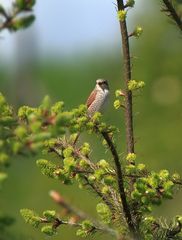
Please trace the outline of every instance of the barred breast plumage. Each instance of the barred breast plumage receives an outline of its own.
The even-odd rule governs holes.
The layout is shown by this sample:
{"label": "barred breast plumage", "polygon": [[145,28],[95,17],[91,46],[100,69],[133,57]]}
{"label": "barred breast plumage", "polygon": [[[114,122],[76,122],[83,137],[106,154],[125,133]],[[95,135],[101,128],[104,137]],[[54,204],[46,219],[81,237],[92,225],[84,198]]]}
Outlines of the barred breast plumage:
{"label": "barred breast plumage", "polygon": [[[102,112],[107,105],[108,104],[109,94],[109,90],[107,89],[101,90],[103,89],[99,90],[96,90],[96,88],[93,92],[93,96],[95,93],[95,98],[92,102],[88,107],[88,112],[91,117],[95,112]],[[94,92],[95,91],[97,92]]]}

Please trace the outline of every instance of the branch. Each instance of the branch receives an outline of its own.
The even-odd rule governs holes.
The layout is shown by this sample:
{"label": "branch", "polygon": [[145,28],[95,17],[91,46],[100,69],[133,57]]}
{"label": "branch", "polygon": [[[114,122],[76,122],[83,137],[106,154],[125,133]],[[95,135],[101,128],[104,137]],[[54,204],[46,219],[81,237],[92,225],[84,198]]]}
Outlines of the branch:
{"label": "branch", "polygon": [[101,183],[97,184],[97,182],[93,183],[90,182],[87,175],[94,172],[97,168],[95,164],[90,160],[89,156],[85,156],[85,155],[81,153],[79,149],[77,149],[75,145],[72,145],[67,142],[62,140],[63,139],[59,139],[55,146],[50,148],[49,149],[50,152],[54,152],[59,158],[63,158],[63,156],[57,148],[61,148],[63,150],[71,146],[73,149],[73,155],[74,157],[79,159],[83,159],[87,162],[91,169],[92,170],[87,171],[83,171],[78,169],[76,169],[74,173],[78,173],[82,174],[84,181],[85,179],[85,184],[91,188],[108,206],[112,211],[114,208],[114,206],[110,200],[103,194],[102,195],[101,189],[100,191],[102,185]]}
{"label": "branch", "polygon": [[108,233],[117,237],[118,237],[118,232],[113,229],[91,218],[84,212],[72,206],[66,201],[65,200],[59,193],[55,191],[51,191],[50,194],[51,198],[59,205],[66,209],[69,212],[67,213],[72,213],[80,219],[83,220],[88,219],[92,222],[94,223],[94,228],[98,230],[98,229],[104,231],[102,232]]}
{"label": "branch", "polygon": [[174,8],[172,3],[171,0],[163,0],[164,6],[165,4],[166,9],[162,10],[165,12],[169,13],[169,15],[174,21],[182,32],[182,21],[180,17],[177,13],[175,8]]}
{"label": "branch", "polygon": [[133,234],[135,231],[135,227],[132,218],[129,206],[128,205],[124,188],[124,184],[123,173],[119,158],[118,154],[114,145],[108,133],[107,132],[103,132],[101,133],[103,137],[107,143],[110,150],[112,154],[115,164],[117,177],[117,181],[119,190],[120,197],[122,202],[124,215],[130,230]]}
{"label": "branch", "polygon": [[[125,117],[126,135],[127,149],[127,153],[134,153],[134,142],[133,123],[132,103],[132,92],[128,90],[128,83],[131,79],[131,64],[130,57],[129,40],[126,22],[125,20],[120,20],[120,27],[122,39],[123,56],[124,62],[124,75],[125,89],[126,87],[125,94],[125,102],[126,100],[125,109]],[[125,8],[123,0],[117,0],[118,10],[124,10]]]}

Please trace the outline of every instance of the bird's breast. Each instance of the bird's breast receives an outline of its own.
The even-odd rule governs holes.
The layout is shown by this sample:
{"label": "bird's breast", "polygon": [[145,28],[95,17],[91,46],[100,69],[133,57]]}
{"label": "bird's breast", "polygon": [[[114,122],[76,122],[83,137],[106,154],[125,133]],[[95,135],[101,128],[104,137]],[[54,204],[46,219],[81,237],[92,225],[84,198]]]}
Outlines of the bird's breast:
{"label": "bird's breast", "polygon": [[98,111],[98,112],[102,112],[106,107],[108,103],[109,95],[109,91],[107,90],[103,90],[105,91],[98,91],[96,97],[94,101],[89,108],[90,113],[92,114]]}

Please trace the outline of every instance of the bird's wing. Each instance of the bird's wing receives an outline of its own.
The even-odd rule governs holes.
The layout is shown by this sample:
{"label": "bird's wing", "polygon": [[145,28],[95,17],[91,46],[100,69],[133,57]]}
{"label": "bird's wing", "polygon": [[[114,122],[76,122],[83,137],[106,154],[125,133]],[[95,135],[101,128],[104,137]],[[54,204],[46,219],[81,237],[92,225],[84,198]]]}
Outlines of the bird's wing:
{"label": "bird's wing", "polygon": [[88,98],[86,103],[87,107],[88,109],[92,103],[95,99],[96,97],[97,91],[93,90]]}

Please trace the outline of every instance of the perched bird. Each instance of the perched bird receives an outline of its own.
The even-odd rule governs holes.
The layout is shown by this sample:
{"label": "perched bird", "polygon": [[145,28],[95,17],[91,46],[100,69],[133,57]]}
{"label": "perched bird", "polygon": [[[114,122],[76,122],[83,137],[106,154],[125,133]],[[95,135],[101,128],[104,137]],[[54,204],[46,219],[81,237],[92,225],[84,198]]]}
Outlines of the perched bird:
{"label": "perched bird", "polygon": [[102,79],[98,79],[97,81],[96,79],[96,85],[94,89],[91,93],[87,100],[86,104],[88,109],[88,114],[90,117],[94,115],[95,112],[102,112],[107,105],[109,97],[109,86],[107,80]]}
{"label": "perched bird", "polygon": [[[109,96],[109,88],[107,80],[102,79],[98,79],[97,81],[96,79],[96,85],[94,89],[91,93],[87,100],[86,104],[87,106],[87,112],[89,117],[91,117],[93,116],[95,112],[102,112],[102,111],[107,104]],[[80,135],[80,133],[78,133],[74,141],[74,143],[75,145]]]}

